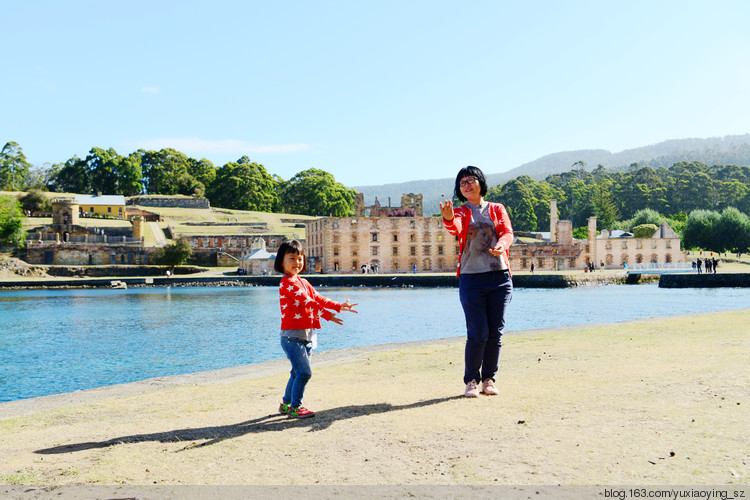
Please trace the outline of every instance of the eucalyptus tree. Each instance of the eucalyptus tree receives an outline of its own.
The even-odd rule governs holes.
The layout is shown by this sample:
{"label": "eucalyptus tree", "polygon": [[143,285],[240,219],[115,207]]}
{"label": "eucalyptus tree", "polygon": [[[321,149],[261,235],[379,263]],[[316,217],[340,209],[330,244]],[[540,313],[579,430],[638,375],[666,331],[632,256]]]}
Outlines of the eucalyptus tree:
{"label": "eucalyptus tree", "polygon": [[217,169],[215,179],[208,189],[207,195],[212,205],[227,208],[255,211],[270,212],[277,208],[279,199],[276,190],[278,184],[276,179],[268,173],[264,166],[254,162],[246,161],[241,158],[239,162],[230,162]]}
{"label": "eucalyptus tree", "polygon": [[356,195],[355,191],[337,182],[332,174],[322,170],[311,168],[297,174],[289,180],[280,184],[279,189],[279,198],[281,210],[286,213],[292,213],[308,215],[342,217],[352,215],[354,211],[354,202]]}
{"label": "eucalyptus tree", "polygon": [[0,152],[0,190],[14,191],[21,190],[25,187],[25,182],[31,165],[27,160],[21,147],[15,142],[7,142]]}

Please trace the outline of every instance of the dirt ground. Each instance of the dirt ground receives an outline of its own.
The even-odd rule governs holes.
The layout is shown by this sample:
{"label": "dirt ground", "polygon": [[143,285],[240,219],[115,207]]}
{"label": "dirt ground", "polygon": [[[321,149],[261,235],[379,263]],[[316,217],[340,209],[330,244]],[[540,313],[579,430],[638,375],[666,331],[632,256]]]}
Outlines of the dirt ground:
{"label": "dirt ground", "polygon": [[505,337],[498,377],[500,396],[463,398],[463,345],[461,339],[313,355],[313,377],[305,395],[305,405],[318,413],[313,419],[293,420],[276,412],[288,374],[285,360],[263,364],[263,369],[243,374],[242,369],[219,370],[185,378],[156,380],[48,398],[0,404],[0,482],[15,491],[46,491],[26,486],[94,485],[374,485],[470,485],[476,487],[540,485],[748,485],[750,481],[750,329],[750,310],[526,332]]}

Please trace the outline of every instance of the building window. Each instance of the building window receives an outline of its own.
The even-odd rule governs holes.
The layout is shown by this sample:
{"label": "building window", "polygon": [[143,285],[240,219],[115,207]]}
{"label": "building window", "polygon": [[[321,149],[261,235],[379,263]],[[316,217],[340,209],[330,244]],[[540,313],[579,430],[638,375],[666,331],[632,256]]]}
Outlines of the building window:
{"label": "building window", "polygon": [[628,244],[627,240],[623,240],[622,243],[622,249],[628,249]]}
{"label": "building window", "polygon": [[672,248],[671,241],[672,240],[666,240],[665,243],[665,248],[670,249]]}
{"label": "building window", "polygon": [[398,270],[399,268],[399,266],[398,261],[393,261],[392,265],[392,269],[394,270]]}
{"label": "building window", "polygon": [[423,242],[429,242],[430,240],[430,234],[428,233],[424,233],[423,236]]}
{"label": "building window", "polygon": [[111,207],[107,207],[107,212],[110,213],[112,212],[112,208]]}
{"label": "building window", "polygon": [[371,234],[372,240],[370,241],[374,242],[377,242],[378,240],[378,233],[374,232],[372,233]]}
{"label": "building window", "polygon": [[607,241],[605,244],[605,248],[606,250],[610,250],[612,249],[612,245],[610,241]]}
{"label": "building window", "polygon": [[416,235],[412,233],[411,235],[410,233],[410,237],[409,241],[412,242],[416,242]]}
{"label": "building window", "polygon": [[415,220],[411,219],[409,225],[411,229],[415,228]]}
{"label": "building window", "polygon": [[338,229],[339,227],[339,222],[336,220],[335,219],[332,223],[332,227],[335,229]]}
{"label": "building window", "polygon": [[340,267],[340,265],[338,261],[334,261],[333,265],[334,267],[334,271],[339,271]]}
{"label": "building window", "polygon": [[423,248],[423,252],[425,255],[429,255],[431,251],[431,246],[429,245],[424,245]]}
{"label": "building window", "polygon": [[340,237],[338,233],[334,233],[332,237],[333,243],[339,243],[339,239]]}
{"label": "building window", "polygon": [[395,255],[393,256],[398,255],[398,248],[397,246],[393,246],[392,249],[392,254]]}
{"label": "building window", "polygon": [[444,253],[444,249],[443,245],[439,245],[438,248],[438,255],[443,255]]}
{"label": "building window", "polygon": [[378,247],[374,246],[372,247],[371,248],[371,255],[375,256],[378,255]]}
{"label": "building window", "polygon": [[398,234],[393,234],[393,240],[394,242],[398,242]]}
{"label": "building window", "polygon": [[352,256],[358,256],[358,250],[355,246],[353,249],[352,247]]}
{"label": "building window", "polygon": [[411,246],[410,249],[410,254],[411,256],[415,256],[416,254],[416,248],[415,246]]}
{"label": "building window", "polygon": [[357,235],[358,234],[354,233],[352,235],[352,242],[355,242],[355,244],[358,240]]}
{"label": "building window", "polygon": [[437,241],[439,242],[443,242],[444,240],[444,235],[441,233],[440,232],[437,236]]}
{"label": "building window", "polygon": [[333,254],[334,256],[338,256],[339,254],[339,248],[340,247],[337,246],[333,247]]}

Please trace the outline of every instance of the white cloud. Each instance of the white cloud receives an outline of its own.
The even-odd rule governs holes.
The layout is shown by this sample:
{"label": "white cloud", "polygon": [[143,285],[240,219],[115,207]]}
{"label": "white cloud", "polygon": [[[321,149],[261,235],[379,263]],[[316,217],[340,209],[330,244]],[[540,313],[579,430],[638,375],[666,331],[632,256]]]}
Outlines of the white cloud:
{"label": "white cloud", "polygon": [[177,137],[175,138],[158,138],[136,141],[132,141],[129,149],[159,150],[165,148],[171,148],[187,154],[199,154],[203,155],[216,154],[233,154],[238,155],[288,153],[293,153],[310,149],[308,144],[288,144],[262,145],[252,144],[245,141],[228,139],[224,140],[208,140],[192,137]]}
{"label": "white cloud", "polygon": [[159,87],[153,86],[143,86],[141,89],[142,93],[155,94],[161,93]]}

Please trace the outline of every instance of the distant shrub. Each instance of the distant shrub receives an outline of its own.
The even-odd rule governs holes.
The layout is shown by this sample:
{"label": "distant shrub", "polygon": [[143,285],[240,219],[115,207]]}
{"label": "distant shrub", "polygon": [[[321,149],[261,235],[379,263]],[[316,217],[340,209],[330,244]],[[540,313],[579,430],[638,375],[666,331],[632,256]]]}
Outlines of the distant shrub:
{"label": "distant shrub", "polygon": [[633,227],[633,234],[635,238],[651,238],[657,230],[658,226],[651,224],[643,224]]}

